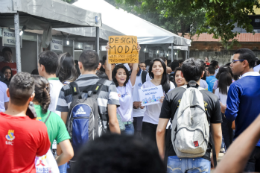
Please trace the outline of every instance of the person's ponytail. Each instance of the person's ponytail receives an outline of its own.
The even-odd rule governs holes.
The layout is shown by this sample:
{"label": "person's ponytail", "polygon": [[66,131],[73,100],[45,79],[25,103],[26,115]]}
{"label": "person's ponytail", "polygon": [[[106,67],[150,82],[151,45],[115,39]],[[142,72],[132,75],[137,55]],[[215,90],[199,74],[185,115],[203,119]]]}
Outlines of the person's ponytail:
{"label": "person's ponytail", "polygon": [[44,113],[48,113],[47,112],[50,102],[50,91],[49,84],[48,80],[42,77],[37,75],[33,75],[32,77],[34,78],[35,82],[35,94],[34,101],[38,102],[42,109],[43,114]]}

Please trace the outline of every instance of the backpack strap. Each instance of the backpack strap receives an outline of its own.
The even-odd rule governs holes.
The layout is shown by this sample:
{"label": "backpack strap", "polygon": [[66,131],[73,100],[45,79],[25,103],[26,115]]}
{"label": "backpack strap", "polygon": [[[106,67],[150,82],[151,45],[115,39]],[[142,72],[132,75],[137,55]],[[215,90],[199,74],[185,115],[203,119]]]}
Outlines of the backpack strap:
{"label": "backpack strap", "polygon": [[104,84],[106,80],[107,79],[101,78],[100,77],[99,81],[98,81],[96,86],[93,91],[93,94],[99,94],[100,90]]}
{"label": "backpack strap", "polygon": [[141,77],[142,83],[143,85],[146,81],[146,77],[147,73],[146,71],[142,71]]}
{"label": "backpack strap", "polygon": [[45,121],[44,120],[45,125],[46,123],[49,118],[51,114],[51,110],[47,117]]}
{"label": "backpack strap", "polygon": [[76,82],[72,82],[68,85],[70,85],[71,90],[70,90],[72,94],[73,100],[71,101],[73,101],[79,98],[81,94],[81,92]]}

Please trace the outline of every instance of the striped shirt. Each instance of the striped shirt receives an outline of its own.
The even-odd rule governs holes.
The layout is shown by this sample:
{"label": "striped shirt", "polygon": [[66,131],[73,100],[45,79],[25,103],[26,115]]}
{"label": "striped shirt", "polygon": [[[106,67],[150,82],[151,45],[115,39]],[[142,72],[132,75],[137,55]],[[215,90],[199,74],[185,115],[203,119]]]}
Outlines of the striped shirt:
{"label": "striped shirt", "polygon": [[[108,115],[107,105],[112,104],[110,105],[115,105],[119,106],[120,105],[117,90],[115,85],[112,81],[106,80],[105,81],[103,85],[100,90],[97,101],[98,103],[99,113],[104,115]],[[59,95],[59,98],[56,110],[62,112],[69,112],[70,108],[70,105],[72,101],[72,93],[66,96],[65,95],[65,90],[67,93],[67,90],[71,90],[71,89],[70,85],[66,85],[62,87],[62,88]],[[93,87],[95,87],[99,79],[97,75],[91,74],[87,74],[83,75],[80,75],[76,81],[75,81],[77,84],[81,92],[84,89],[88,90],[88,89],[92,91]]]}

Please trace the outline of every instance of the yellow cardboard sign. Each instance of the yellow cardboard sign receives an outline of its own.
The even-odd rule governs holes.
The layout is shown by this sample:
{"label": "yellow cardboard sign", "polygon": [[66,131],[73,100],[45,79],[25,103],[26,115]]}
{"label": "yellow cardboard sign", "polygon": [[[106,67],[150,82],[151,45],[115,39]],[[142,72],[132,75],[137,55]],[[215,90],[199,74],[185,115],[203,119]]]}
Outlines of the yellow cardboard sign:
{"label": "yellow cardboard sign", "polygon": [[109,39],[109,47],[110,47],[108,51],[108,63],[112,64],[115,63],[138,63],[139,61],[139,55],[137,47],[137,37],[135,36],[110,36]]}

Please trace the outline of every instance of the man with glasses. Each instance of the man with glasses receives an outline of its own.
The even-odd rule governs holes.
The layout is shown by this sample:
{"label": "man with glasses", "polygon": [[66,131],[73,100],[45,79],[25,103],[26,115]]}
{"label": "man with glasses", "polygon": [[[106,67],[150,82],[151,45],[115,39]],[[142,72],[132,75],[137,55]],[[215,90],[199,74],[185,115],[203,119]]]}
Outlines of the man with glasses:
{"label": "man with glasses", "polygon": [[[256,57],[254,53],[250,50],[245,48],[243,48],[236,51],[235,52],[230,66],[234,75],[241,76],[240,79],[232,83],[229,88],[227,102],[227,107],[225,113],[226,118],[231,121],[235,121],[236,126],[235,135],[236,139],[256,118],[260,112],[260,77],[258,72],[254,72],[253,68],[255,64]],[[247,165],[244,171],[247,172],[260,172],[260,142],[259,140],[248,161]]]}

